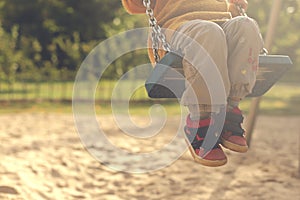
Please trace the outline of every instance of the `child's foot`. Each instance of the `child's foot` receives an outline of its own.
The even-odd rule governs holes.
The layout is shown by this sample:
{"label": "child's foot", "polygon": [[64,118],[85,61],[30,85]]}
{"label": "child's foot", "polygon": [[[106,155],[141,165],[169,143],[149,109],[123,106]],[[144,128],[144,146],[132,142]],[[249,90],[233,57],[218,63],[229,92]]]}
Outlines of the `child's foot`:
{"label": "child's foot", "polygon": [[226,116],[225,122],[223,130],[221,137],[221,143],[224,147],[229,149],[233,151],[240,152],[242,153],[247,152],[248,148],[247,142],[245,136],[245,132],[241,126],[243,122],[243,118],[241,110],[237,107],[234,107],[234,108],[227,111]]}
{"label": "child's foot", "polygon": [[185,137],[190,151],[195,161],[196,162],[206,166],[215,167],[224,165],[227,161],[227,158],[219,144],[218,138],[216,138],[216,144],[212,147],[206,148],[202,147],[203,141],[206,136],[208,129],[210,126],[214,126],[213,121],[211,118],[206,119],[198,121],[192,121],[188,115],[187,120],[187,124],[185,128]]}

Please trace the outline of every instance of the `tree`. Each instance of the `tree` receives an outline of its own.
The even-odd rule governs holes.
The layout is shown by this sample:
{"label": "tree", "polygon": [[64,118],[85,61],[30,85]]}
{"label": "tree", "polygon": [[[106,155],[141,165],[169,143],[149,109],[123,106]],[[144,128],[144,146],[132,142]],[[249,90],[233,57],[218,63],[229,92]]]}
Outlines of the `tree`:
{"label": "tree", "polygon": [[[300,2],[299,0],[286,0],[282,2],[282,9],[280,13],[280,16],[276,30],[272,47],[273,48],[268,51],[273,54],[282,54],[290,56],[294,64],[294,68],[285,76],[285,80],[292,80],[297,81],[300,73],[300,38],[299,34],[300,24],[299,18],[300,14],[299,6]],[[253,0],[250,4],[248,12],[249,15],[257,20],[263,35],[267,32],[267,26],[270,12],[268,12],[272,5],[272,1],[257,0]]]}
{"label": "tree", "polygon": [[[105,39],[106,35],[104,28],[104,24],[111,22],[115,16],[115,12],[121,7],[121,3],[117,0],[67,0],[63,1],[59,0],[2,0],[0,4],[1,8],[1,17],[4,29],[9,33],[13,26],[18,25],[19,29],[18,30],[19,40],[17,44],[17,48],[22,49],[22,42],[19,38],[23,37],[30,38],[34,40],[37,40],[41,47],[41,62],[35,62],[36,66],[40,68],[43,67],[45,61],[50,62],[58,68],[67,68],[71,70],[75,70],[78,64],[78,55],[74,56],[69,54],[74,50],[74,45],[68,45],[71,43],[77,43],[77,45],[86,44],[93,40],[101,40]],[[78,51],[79,56],[82,60],[85,52]],[[29,57],[33,56],[31,52],[26,52]],[[70,49],[64,48],[66,44]]]}

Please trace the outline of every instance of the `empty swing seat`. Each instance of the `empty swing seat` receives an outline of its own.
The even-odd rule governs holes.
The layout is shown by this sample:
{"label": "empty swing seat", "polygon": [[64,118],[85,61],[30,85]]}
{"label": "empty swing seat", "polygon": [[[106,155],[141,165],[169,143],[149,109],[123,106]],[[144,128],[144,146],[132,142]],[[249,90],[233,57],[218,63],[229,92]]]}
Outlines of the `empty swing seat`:
{"label": "empty swing seat", "polygon": [[[182,57],[178,54],[174,52],[168,52],[156,65],[153,69],[150,75],[146,81],[145,85],[149,98],[181,98],[183,93],[185,89],[185,79],[183,74],[182,61]],[[281,55],[259,55],[259,68],[257,74],[257,79],[254,87],[251,94],[246,97],[257,97],[261,96],[267,92],[284,74],[288,70],[292,67],[292,62],[289,56]]]}

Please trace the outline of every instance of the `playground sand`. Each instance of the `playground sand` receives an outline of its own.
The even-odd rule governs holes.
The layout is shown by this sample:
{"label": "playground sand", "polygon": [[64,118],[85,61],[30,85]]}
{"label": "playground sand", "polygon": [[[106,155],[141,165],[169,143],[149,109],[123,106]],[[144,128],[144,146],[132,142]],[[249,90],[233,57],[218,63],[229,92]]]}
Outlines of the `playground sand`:
{"label": "playground sand", "polygon": [[[79,138],[72,115],[48,114],[20,113],[22,114],[5,114],[0,116],[0,139],[1,143],[0,160],[0,199],[24,199],[28,200],[51,199],[65,200],[70,199],[129,200],[149,200],[153,199],[166,200],[216,200],[269,200],[300,199],[300,180],[297,176],[299,155],[300,117],[281,117],[259,116],[253,137],[251,149],[245,154],[236,153],[225,150],[228,157],[227,165],[217,168],[204,167],[194,162],[187,150],[177,161],[165,168],[147,173],[137,174],[115,171],[97,161],[85,148]],[[162,144],[170,138],[169,134],[176,131],[174,124],[166,127],[160,137],[153,142],[146,141],[142,142],[133,138],[123,139],[123,133],[116,125],[111,116],[100,116],[98,120],[117,146],[137,152],[150,151],[153,146]],[[139,123],[143,123],[143,118],[138,118]],[[172,117],[170,121],[176,121],[176,117]],[[117,159],[119,154],[115,154],[113,159]],[[105,154],[104,150],[99,149],[100,153]],[[132,163],[128,163],[129,170]]]}

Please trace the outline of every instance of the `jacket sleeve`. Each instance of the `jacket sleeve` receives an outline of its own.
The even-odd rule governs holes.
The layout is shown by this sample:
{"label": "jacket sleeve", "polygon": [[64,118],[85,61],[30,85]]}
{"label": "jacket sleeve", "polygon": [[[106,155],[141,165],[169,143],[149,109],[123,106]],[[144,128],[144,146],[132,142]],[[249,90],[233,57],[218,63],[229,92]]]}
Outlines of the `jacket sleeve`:
{"label": "jacket sleeve", "polygon": [[[131,14],[140,14],[145,13],[145,8],[143,4],[143,0],[122,0],[122,3],[127,12]],[[151,7],[153,8],[155,4],[156,0],[152,0],[151,3],[152,3]]]}

